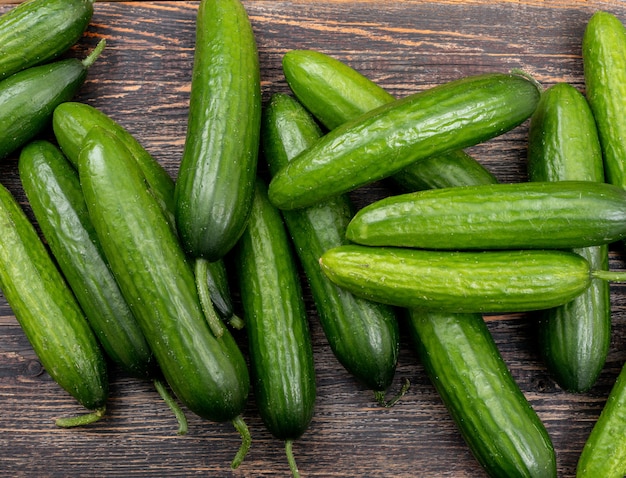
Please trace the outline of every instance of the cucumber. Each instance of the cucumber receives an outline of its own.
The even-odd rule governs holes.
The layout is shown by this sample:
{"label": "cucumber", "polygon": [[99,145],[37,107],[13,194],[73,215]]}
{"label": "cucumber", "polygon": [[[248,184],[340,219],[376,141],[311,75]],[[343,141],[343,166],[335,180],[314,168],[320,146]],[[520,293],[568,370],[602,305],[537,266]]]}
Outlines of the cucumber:
{"label": "cucumber", "polygon": [[[604,183],[603,159],[595,122],[587,100],[576,88],[566,83],[559,83],[544,91],[537,109],[531,118],[529,130],[528,171],[530,181],[586,180]],[[611,319],[609,284],[596,278],[585,292],[565,305],[543,311],[538,325],[540,346],[545,361],[552,375],[560,386],[569,392],[584,392],[592,387],[604,366],[610,345]],[[608,245],[573,250],[588,260],[594,269],[608,269]]]}
{"label": "cucumber", "polygon": [[[285,53],[282,62],[285,77],[296,98],[327,128],[331,130],[367,112],[385,104],[393,102],[395,98],[371,80],[339,60],[320,52],[312,50],[292,50]],[[391,178],[406,191],[484,183],[496,183],[496,178],[488,170],[468,154],[461,150],[455,150],[424,159],[407,166]]]}
{"label": "cucumber", "polygon": [[93,0],[28,0],[14,7],[0,17],[0,80],[27,68],[48,62],[65,52],[81,38],[86,29],[93,14]]}
{"label": "cucumber", "polygon": [[[353,214],[353,207],[347,195],[342,195],[306,209],[283,212],[283,216],[306,276],[317,308],[319,319],[332,351],[342,365],[362,383],[375,392],[379,401],[384,401],[384,393],[393,381],[398,357],[399,335],[397,319],[392,308],[358,298],[336,286],[322,274],[318,261],[323,252],[331,248],[345,243],[345,229]],[[262,139],[263,153],[272,174],[279,170],[301,151],[313,144],[322,134],[314,120],[296,100],[284,94],[273,94],[263,116]]]}
{"label": "cucumber", "polygon": [[623,478],[626,474],[626,367],[623,367],[609,394],[608,398],[587,440],[579,457],[576,472],[577,478],[593,478],[602,476],[608,478]]}
{"label": "cucumber", "polygon": [[273,177],[269,187],[270,200],[280,209],[291,209],[308,206],[396,173],[412,163],[443,152],[476,144],[503,133],[522,123],[532,114],[539,99],[539,92],[535,83],[525,76],[494,73],[467,77],[438,86],[379,107],[329,132],[313,146],[300,154]]}
{"label": "cucumber", "polygon": [[421,362],[470,449],[487,474],[493,477],[557,477],[556,460],[553,445],[545,427],[511,375],[481,315],[476,313],[456,314],[410,309],[408,326]]}
{"label": "cucumber", "polygon": [[428,309],[448,312],[495,313],[522,312],[553,307],[567,303],[586,290],[590,285],[593,276],[606,280],[623,281],[625,276],[618,272],[592,270],[589,263],[581,256],[572,252],[555,250],[473,251],[461,252],[345,245],[326,251],[320,258],[321,267],[332,281],[356,295],[379,302],[402,307]]}
{"label": "cucumber", "polygon": [[260,71],[255,38],[244,7],[239,0],[202,0],[197,15],[196,43],[186,140],[175,189],[176,221],[184,248],[193,257],[202,257],[210,261],[222,258],[233,246],[242,233],[250,211],[254,189],[259,141],[261,108]]}
{"label": "cucumber", "polygon": [[0,220],[3,225],[2,237],[0,241],[0,287],[13,312],[44,368],[53,379],[82,405],[93,412],[80,417],[78,422],[73,422],[74,418],[57,420],[57,426],[67,426],[89,423],[102,417],[105,411],[109,388],[106,361],[97,340],[76,300],[30,221],[15,199],[5,187],[0,185]]}
{"label": "cucumber", "polygon": [[131,154],[121,141],[101,128],[95,126],[87,136],[84,147],[79,156],[78,168],[81,184],[90,216],[110,267],[147,340],[168,383],[179,400],[193,412],[203,418],[215,421],[232,421],[245,439],[231,466],[237,467],[245,455],[249,446],[247,427],[240,416],[246,404],[249,388],[249,378],[246,362],[232,335],[224,326],[217,337],[206,322],[196,287],[193,269],[168,221],[144,180],[144,175]]}
{"label": "cucumber", "polygon": [[82,61],[72,58],[26,69],[19,72],[0,82],[0,159],[6,157],[29,141],[48,125],[54,110],[57,105],[72,98],[86,79],[88,69],[99,55],[105,44],[103,39],[90,55]]}
{"label": "cucumber", "polygon": [[299,475],[291,453],[291,443],[305,432],[313,417],[316,395],[315,373],[311,340],[309,333],[306,310],[292,247],[279,211],[269,203],[265,184],[258,179],[251,213],[248,224],[235,249],[234,259],[247,326],[253,387],[260,416],[268,430],[277,438],[286,441],[289,460],[293,475]]}
{"label": "cucumber", "polygon": [[626,134],[626,121],[623,116],[623,112],[626,107],[626,30],[619,18],[609,12],[597,11],[590,17],[583,36],[582,51],[586,96],[596,121],[603,153],[606,179],[609,183],[626,188],[626,146],[623,140]]}
{"label": "cucumber", "polygon": [[491,184],[428,190],[388,197],[375,202],[359,210],[348,226],[345,236],[351,241],[365,245],[375,245],[413,247],[432,249],[509,249],[546,248],[551,249],[585,247],[611,243],[626,236],[626,191],[610,184],[585,181],[560,181],[505,184]]}

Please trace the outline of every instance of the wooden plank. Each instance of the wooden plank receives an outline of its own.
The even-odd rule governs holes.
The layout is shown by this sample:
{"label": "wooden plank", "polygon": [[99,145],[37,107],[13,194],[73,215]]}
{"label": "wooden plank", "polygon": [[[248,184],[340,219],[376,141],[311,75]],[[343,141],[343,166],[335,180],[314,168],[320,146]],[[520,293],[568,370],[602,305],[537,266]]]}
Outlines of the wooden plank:
{"label": "wooden plank", "polygon": [[[262,72],[264,102],[274,92],[289,92],[279,67],[282,54],[289,49],[308,48],[324,51],[360,70],[399,97],[463,75],[520,68],[536,76],[546,86],[565,80],[584,90],[579,44],[586,22],[595,8],[606,8],[626,20],[626,5],[619,1],[605,2],[472,1],[400,2],[327,0],[323,2],[252,0],[245,3],[257,35]],[[229,463],[240,442],[231,425],[206,422],[190,414],[188,436],[175,436],[175,420],[150,385],[112,370],[109,410],[103,421],[83,429],[61,430],[54,427],[54,418],[82,411],[78,405],[48,377],[37,360],[5,301],[0,299],[0,468],[5,476],[286,476],[288,471],[281,444],[264,430],[251,397],[245,416],[254,437],[251,453],[238,471],[230,472]],[[402,401],[389,411],[375,406],[371,393],[353,380],[336,362],[323,335],[307,291],[307,298],[316,363],[319,397],[311,428],[293,447],[303,476],[338,477],[367,476],[435,476],[478,477],[484,474],[465,445],[419,363],[408,339],[403,337],[396,385],[408,377],[414,385]],[[99,2],[88,33],[70,54],[82,57],[103,37],[109,44],[91,72],[77,99],[99,107],[129,129],[175,178],[183,148],[193,55],[196,2]],[[489,326],[512,373],[548,428],[557,452],[559,476],[574,476],[579,452],[626,357],[626,319],[624,285],[612,287],[614,333],[608,362],[596,386],[588,393],[577,395],[562,392],[549,377],[538,353],[532,314],[517,314],[489,321]],[[526,124],[470,151],[503,181],[525,181]],[[20,188],[15,156],[0,164],[0,179],[30,212]],[[381,182],[352,194],[359,206],[394,191]],[[612,250],[612,267],[624,268],[622,248]],[[245,335],[237,335],[244,348]]]}

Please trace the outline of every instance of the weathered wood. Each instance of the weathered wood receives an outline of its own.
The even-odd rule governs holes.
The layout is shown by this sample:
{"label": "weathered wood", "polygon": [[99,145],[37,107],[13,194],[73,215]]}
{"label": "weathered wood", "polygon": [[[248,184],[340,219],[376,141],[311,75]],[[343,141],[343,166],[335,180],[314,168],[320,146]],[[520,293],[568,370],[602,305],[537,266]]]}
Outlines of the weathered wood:
{"label": "weathered wood", "polygon": [[[402,2],[326,0],[321,2],[252,0],[245,3],[258,39],[264,102],[274,92],[289,92],[279,64],[283,53],[292,48],[318,49],[349,63],[399,97],[463,75],[522,68],[547,86],[565,80],[584,91],[579,45],[586,22],[596,8],[608,9],[626,20],[626,4],[619,2],[555,1],[410,1]],[[228,468],[240,441],[230,424],[209,423],[189,414],[189,434],[177,437],[175,420],[150,383],[138,381],[113,370],[108,414],[102,421],[83,429],[61,430],[54,427],[53,419],[81,411],[80,407],[49,378],[38,362],[4,299],[0,297],[0,473],[4,476],[288,476],[282,445],[265,431],[251,399],[245,416],[253,435],[253,448],[238,472]],[[392,410],[376,407],[370,393],[352,379],[334,359],[318,323],[310,296],[307,292],[319,392],[315,416],[308,432],[293,446],[303,476],[338,477],[369,476],[435,476],[478,477],[484,474],[466,447],[416,357],[408,338],[403,338],[396,387],[407,377],[414,384],[409,392]],[[93,68],[77,99],[100,108],[129,129],[175,178],[184,142],[193,55],[196,1],[142,2],[98,2],[91,26],[71,55],[83,56],[104,36],[109,44]],[[596,386],[588,393],[578,395],[562,392],[549,377],[538,355],[532,313],[488,318],[490,328],[512,373],[548,428],[557,452],[559,477],[574,476],[578,454],[626,357],[626,286],[612,287],[614,333],[608,362]],[[525,181],[527,123],[501,137],[471,149],[471,153],[504,181]],[[18,198],[30,214],[20,186],[15,156],[0,163],[0,179]],[[358,206],[391,192],[383,181],[353,193]],[[614,246],[611,267],[623,268],[623,249]],[[237,335],[245,348],[245,334]]]}

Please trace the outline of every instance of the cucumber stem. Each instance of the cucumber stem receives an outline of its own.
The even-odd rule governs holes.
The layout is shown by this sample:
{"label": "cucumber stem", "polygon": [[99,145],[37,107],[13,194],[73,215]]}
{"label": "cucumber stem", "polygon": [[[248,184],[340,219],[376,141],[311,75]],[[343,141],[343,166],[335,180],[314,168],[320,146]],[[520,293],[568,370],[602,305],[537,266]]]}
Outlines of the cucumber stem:
{"label": "cucumber stem", "polygon": [[246,424],[241,415],[239,415],[231,421],[237,431],[240,433],[242,439],[242,443],[240,447],[231,464],[231,468],[235,469],[239,467],[245,458],[250,448],[251,444],[251,435],[249,430]]}
{"label": "cucumber stem", "polygon": [[102,39],[96,46],[92,52],[81,62],[85,68],[89,68],[95,61],[99,56],[105,47],[106,45],[106,40]]}
{"label": "cucumber stem", "polygon": [[68,428],[82,426],[90,424],[95,422],[101,419],[104,415],[106,410],[106,406],[96,409],[92,412],[72,417],[64,418],[60,418],[55,421],[55,424],[59,427],[64,428]]}
{"label": "cucumber stem", "polygon": [[390,408],[394,406],[406,393],[410,389],[410,380],[406,379],[402,387],[398,393],[390,400],[386,400],[386,391],[375,391],[374,393],[376,401],[382,406],[386,408]]}
{"label": "cucumber stem", "polygon": [[626,271],[619,271],[599,270],[595,270],[591,272],[592,277],[603,280],[613,282],[626,282]]}
{"label": "cucumber stem", "polygon": [[241,330],[245,327],[245,323],[244,320],[235,314],[232,314],[228,320],[228,324],[232,327],[237,330]]}
{"label": "cucumber stem", "polygon": [[158,379],[154,379],[153,383],[158,393],[174,414],[178,422],[179,426],[177,433],[179,435],[184,435],[187,433],[188,427],[186,416],[167,389],[164,382]]}
{"label": "cucumber stem", "polygon": [[285,450],[288,462],[293,478],[299,478],[300,476],[298,468],[293,453],[293,440],[285,440]]}
{"label": "cucumber stem", "polygon": [[195,261],[195,281],[201,304],[206,319],[210,329],[216,338],[220,338],[223,334],[224,331],[222,322],[218,317],[210,297],[210,293],[206,282],[206,278],[208,273],[208,261],[203,258],[197,258]]}

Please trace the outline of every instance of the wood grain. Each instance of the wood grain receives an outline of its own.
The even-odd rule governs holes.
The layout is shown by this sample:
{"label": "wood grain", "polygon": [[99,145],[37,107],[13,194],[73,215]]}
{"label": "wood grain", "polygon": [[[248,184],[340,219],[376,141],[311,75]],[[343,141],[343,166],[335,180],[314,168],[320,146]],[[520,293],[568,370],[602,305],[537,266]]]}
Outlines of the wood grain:
{"label": "wood grain", "polygon": [[[400,97],[464,75],[522,68],[547,86],[565,80],[584,91],[579,43],[587,21],[595,8],[604,8],[626,19],[626,5],[621,2],[554,1],[408,1],[402,2],[325,0],[321,2],[252,0],[245,2],[258,39],[264,102],[274,92],[289,92],[280,65],[282,53],[295,48],[317,49],[343,60]],[[209,423],[189,414],[189,434],[176,437],[176,422],[149,383],[132,379],[113,369],[111,375],[111,395],[107,416],[100,422],[82,429],[62,430],[54,427],[54,418],[82,411],[75,402],[51,380],[39,363],[4,299],[0,297],[0,475],[17,477],[188,476],[288,476],[282,445],[265,431],[251,398],[244,416],[253,434],[253,449],[239,470],[232,472],[228,467],[240,441],[230,424]],[[373,476],[396,477],[422,476],[479,477],[485,475],[467,448],[420,365],[408,339],[403,338],[395,387],[406,377],[414,384],[408,394],[391,410],[377,408],[370,393],[352,379],[335,360],[320,329],[308,290],[306,296],[313,339],[319,392],[315,415],[309,431],[293,446],[303,476],[336,477]],[[109,45],[93,67],[77,99],[98,107],[129,129],[175,178],[184,142],[193,56],[196,2],[177,1],[98,2],[89,30],[70,55],[83,56],[103,37]],[[577,395],[564,392],[551,380],[537,352],[533,314],[487,317],[489,327],[516,380],[545,423],[556,447],[559,477],[574,477],[577,457],[626,358],[626,285],[613,285],[612,292],[614,333],[607,364],[596,386],[588,393]],[[504,182],[525,181],[527,123],[504,135],[469,151]],[[20,186],[15,156],[0,163],[0,181],[12,191],[30,214]],[[352,194],[359,207],[393,191],[382,181]],[[624,269],[622,248],[615,246],[611,254],[611,267]],[[245,334],[237,335],[245,348]]]}

